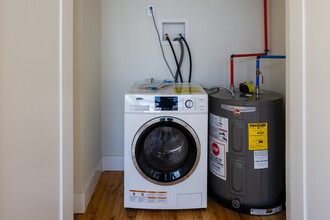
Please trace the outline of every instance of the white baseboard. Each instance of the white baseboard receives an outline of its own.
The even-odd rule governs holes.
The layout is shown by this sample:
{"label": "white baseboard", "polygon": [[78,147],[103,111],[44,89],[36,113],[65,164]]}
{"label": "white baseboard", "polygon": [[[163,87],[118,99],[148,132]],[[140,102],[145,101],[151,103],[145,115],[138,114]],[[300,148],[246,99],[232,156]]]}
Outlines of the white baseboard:
{"label": "white baseboard", "polygon": [[79,193],[75,193],[74,196],[74,213],[85,213],[96,186],[102,173],[102,171],[123,171],[124,169],[124,156],[104,156],[102,158],[97,166],[95,171],[92,177],[87,185],[85,192]]}
{"label": "white baseboard", "polygon": [[85,202],[85,193],[74,193],[74,213],[85,213],[86,209],[85,204],[84,206]]}
{"label": "white baseboard", "polygon": [[103,171],[123,171],[124,169],[124,156],[103,156],[102,161],[103,159]]}
{"label": "white baseboard", "polygon": [[94,173],[94,174],[87,185],[85,192],[79,193],[75,193],[74,196],[74,213],[85,213],[86,210],[88,206],[90,200],[93,194],[100,177],[102,173],[102,171],[96,170]]}

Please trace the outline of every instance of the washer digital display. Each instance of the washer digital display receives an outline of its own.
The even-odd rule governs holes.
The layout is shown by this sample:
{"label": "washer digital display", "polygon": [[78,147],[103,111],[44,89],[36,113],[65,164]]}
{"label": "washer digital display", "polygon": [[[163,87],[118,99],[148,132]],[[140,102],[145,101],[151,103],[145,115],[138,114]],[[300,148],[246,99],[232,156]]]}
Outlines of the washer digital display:
{"label": "washer digital display", "polygon": [[178,109],[178,97],[170,97],[156,96],[155,99],[155,110],[160,111],[177,111]]}

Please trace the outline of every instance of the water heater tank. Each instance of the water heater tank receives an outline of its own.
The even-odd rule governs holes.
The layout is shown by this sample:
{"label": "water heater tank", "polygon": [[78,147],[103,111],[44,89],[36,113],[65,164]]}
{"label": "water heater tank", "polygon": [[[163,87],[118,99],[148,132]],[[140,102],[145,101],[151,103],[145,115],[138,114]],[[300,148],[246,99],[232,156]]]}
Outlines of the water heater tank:
{"label": "water heater tank", "polygon": [[263,90],[261,94],[245,95],[236,92],[234,98],[227,90],[221,90],[217,92],[209,95],[209,176],[209,193],[213,199],[222,205],[236,211],[254,215],[267,215],[276,213],[280,211],[284,208],[285,196],[285,130],[283,96],[277,93]]}

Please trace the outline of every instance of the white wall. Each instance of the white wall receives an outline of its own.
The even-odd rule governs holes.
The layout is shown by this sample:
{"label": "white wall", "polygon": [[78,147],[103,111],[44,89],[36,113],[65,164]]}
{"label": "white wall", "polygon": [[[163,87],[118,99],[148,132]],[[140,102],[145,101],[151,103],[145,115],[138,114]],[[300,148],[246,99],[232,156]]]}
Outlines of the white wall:
{"label": "white wall", "polygon": [[287,40],[289,56],[289,61],[287,67],[287,88],[289,100],[287,110],[288,119],[287,122],[288,126],[287,155],[287,173],[288,219],[328,219],[328,212],[330,192],[329,185],[330,179],[328,154],[330,154],[328,132],[330,129],[330,117],[328,113],[330,106],[329,98],[327,94],[328,83],[330,79],[329,70],[330,72],[328,54],[330,31],[327,27],[330,16],[328,12],[330,5],[330,1],[320,0],[315,1],[309,0],[298,0],[294,1],[287,1],[287,12],[288,16],[287,25]]}
{"label": "white wall", "polygon": [[75,208],[75,212],[84,212],[95,186],[90,186],[97,182],[97,177],[95,177],[101,158],[100,123],[100,31],[100,0],[75,0],[74,3],[74,184],[75,198],[81,198],[75,201],[75,207],[83,207],[81,208]]}
{"label": "white wall", "polygon": [[[57,219],[73,219],[72,211],[73,195],[72,184],[73,180],[72,163],[73,149],[72,136],[72,1],[67,1],[61,5],[59,0],[33,0],[29,1],[21,0],[1,0],[0,5],[0,178],[0,220],[15,219]],[[59,17],[62,8],[63,18]]]}
{"label": "white wall", "polygon": [[[128,0],[101,0],[101,22],[102,26],[101,43],[101,112],[102,152],[103,156],[123,155],[123,142],[124,94],[135,81],[142,81],[146,78],[153,77],[161,79],[172,79],[163,60],[151,17],[147,17],[147,4],[154,4],[156,19],[169,18],[188,18],[190,22],[190,44],[193,60],[193,73],[192,80],[200,83],[205,87],[220,85],[229,85],[229,59],[232,53],[246,53],[263,52],[264,46],[263,0],[216,0],[194,1],[189,0],[173,1],[142,0],[138,1]],[[255,81],[255,58],[235,59],[235,83],[250,80]],[[270,79],[274,81],[271,87],[284,94],[284,68],[274,68],[273,72],[278,74],[270,74],[271,63],[261,70],[266,74],[272,75],[264,80]],[[282,46],[275,52],[283,52],[284,48],[284,26],[280,32],[282,41],[275,43],[274,50],[278,45]],[[175,65],[168,46],[164,48],[167,57],[173,70]],[[185,79],[187,79],[188,69],[188,56],[186,56],[182,70]],[[281,14],[281,17],[284,12],[271,10],[272,15]],[[274,19],[275,24],[283,25],[281,20]],[[265,84],[263,89],[269,89],[271,84]],[[284,10],[280,4],[277,10]],[[283,0],[278,3],[283,5]],[[277,65],[278,61],[273,61]]]}

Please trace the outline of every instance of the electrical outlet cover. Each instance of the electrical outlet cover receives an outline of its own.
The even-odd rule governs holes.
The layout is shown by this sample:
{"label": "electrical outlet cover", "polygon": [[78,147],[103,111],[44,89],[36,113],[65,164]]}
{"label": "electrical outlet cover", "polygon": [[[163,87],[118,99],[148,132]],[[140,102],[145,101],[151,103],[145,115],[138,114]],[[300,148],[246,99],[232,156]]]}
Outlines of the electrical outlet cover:
{"label": "electrical outlet cover", "polygon": [[155,13],[155,9],[154,5],[149,4],[147,7],[147,12],[148,16],[152,16],[152,11],[151,13],[150,6],[152,8],[153,12],[154,15]]}

